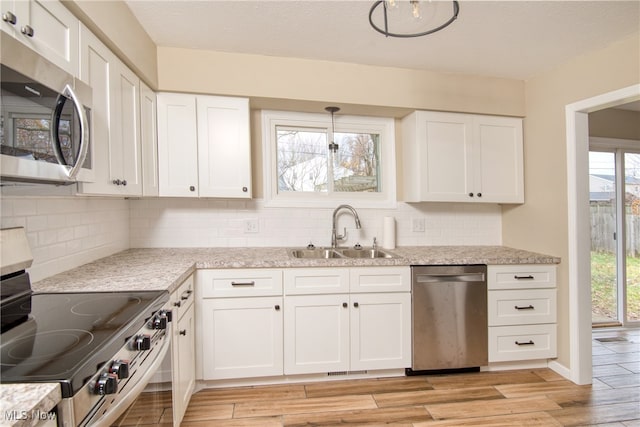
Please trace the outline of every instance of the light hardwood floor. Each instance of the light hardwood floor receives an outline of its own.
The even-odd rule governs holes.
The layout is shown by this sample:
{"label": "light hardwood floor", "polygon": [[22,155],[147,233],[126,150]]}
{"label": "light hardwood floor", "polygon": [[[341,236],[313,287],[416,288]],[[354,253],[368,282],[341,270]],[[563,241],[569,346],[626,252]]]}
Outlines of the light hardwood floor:
{"label": "light hardwood floor", "polygon": [[[600,425],[609,427],[640,426],[640,329],[623,331],[595,330],[593,336],[594,383],[588,386],[577,386],[548,369],[472,373],[449,375],[337,381],[301,384],[202,390],[193,396],[181,427],[224,426],[328,426],[332,425],[455,426],[567,426]],[[170,411],[158,412],[155,425],[170,417]],[[149,422],[150,405],[140,406]],[[141,421],[129,424],[124,422],[119,425],[142,425]]]}

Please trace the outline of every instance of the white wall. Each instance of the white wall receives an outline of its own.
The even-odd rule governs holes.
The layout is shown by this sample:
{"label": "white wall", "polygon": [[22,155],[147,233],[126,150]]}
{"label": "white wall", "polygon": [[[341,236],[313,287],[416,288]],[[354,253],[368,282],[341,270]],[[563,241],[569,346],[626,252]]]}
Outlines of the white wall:
{"label": "white wall", "polygon": [[29,271],[33,282],[125,249],[129,248],[129,204],[125,200],[101,198],[83,198],[71,196],[44,197],[40,196],[13,196],[1,195],[0,228],[25,227],[34,260]]}
{"label": "white wall", "polygon": [[[177,247],[306,246],[311,240],[317,247],[330,245],[330,238],[333,209],[305,208],[264,208],[262,200],[240,201],[218,200],[151,199],[130,200],[131,214],[131,247]],[[382,225],[384,216],[395,216],[397,225],[397,246],[426,245],[498,245],[502,243],[501,230],[501,209],[499,205],[443,204],[433,203],[413,204],[399,203],[397,209],[357,209],[363,226],[361,230],[355,229],[354,220],[348,212],[339,215],[338,226],[341,231],[346,226],[349,236],[348,242],[340,244],[353,245],[358,242],[364,245],[371,245],[374,236],[382,243]],[[412,232],[413,219],[425,219],[425,232]],[[259,233],[245,233],[246,220],[257,220]]]}

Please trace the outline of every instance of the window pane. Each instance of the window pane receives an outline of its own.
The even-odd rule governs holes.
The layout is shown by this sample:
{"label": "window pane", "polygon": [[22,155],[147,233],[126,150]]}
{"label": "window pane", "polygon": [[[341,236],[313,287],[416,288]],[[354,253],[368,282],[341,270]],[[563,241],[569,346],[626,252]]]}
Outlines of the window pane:
{"label": "window pane", "polygon": [[334,171],[334,190],[337,192],[380,192],[379,165],[379,143],[380,137],[378,134],[360,133],[341,133],[335,132],[335,141],[339,146],[338,157]]}
{"label": "window pane", "polygon": [[592,300],[592,323],[610,323],[619,321],[618,317],[617,266],[617,255],[615,235],[616,229],[616,197],[615,154],[611,152],[601,152],[589,151],[589,174],[591,230],[591,278]]}
{"label": "window pane", "polygon": [[631,322],[636,322],[640,321],[640,154],[636,153],[624,153],[625,175],[625,202],[626,224],[626,285],[626,321]]}
{"label": "window pane", "polygon": [[278,192],[294,191],[315,192],[326,192],[328,171],[327,154],[328,149],[327,134],[324,129],[295,129],[276,126],[277,148]]}

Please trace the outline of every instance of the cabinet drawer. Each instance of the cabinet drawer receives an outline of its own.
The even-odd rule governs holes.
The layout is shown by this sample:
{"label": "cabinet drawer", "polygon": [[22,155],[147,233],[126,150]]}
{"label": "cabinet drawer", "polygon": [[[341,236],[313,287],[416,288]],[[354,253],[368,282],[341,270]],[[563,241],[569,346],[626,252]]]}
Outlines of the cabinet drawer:
{"label": "cabinet drawer", "polygon": [[532,289],[530,290],[501,290],[488,292],[488,322],[489,326],[496,326],[526,324],[556,323],[556,289]]}
{"label": "cabinet drawer", "polygon": [[489,327],[489,362],[499,362],[529,360],[553,358],[557,356],[557,348],[556,343],[557,339],[556,324],[539,325],[507,326]]}
{"label": "cabinet drawer", "polygon": [[307,268],[305,269],[288,269],[284,271],[285,294],[290,295],[302,295],[306,294],[349,293],[349,269],[345,268]]}
{"label": "cabinet drawer", "polygon": [[231,270],[199,270],[197,279],[199,296],[204,298],[219,297],[278,296],[282,295],[282,270],[276,269],[262,269],[240,270],[229,269]]}
{"label": "cabinet drawer", "polygon": [[182,314],[186,312],[193,304],[194,300],[194,276],[191,275],[173,292],[171,298],[173,315],[176,322],[181,318]]}
{"label": "cabinet drawer", "polygon": [[411,289],[411,273],[409,267],[366,267],[364,268],[354,268],[350,269],[350,292],[409,292]]}
{"label": "cabinet drawer", "polygon": [[550,288],[556,286],[556,269],[555,265],[501,265],[499,266],[491,265],[487,267],[488,281],[488,289],[512,289],[535,288]]}

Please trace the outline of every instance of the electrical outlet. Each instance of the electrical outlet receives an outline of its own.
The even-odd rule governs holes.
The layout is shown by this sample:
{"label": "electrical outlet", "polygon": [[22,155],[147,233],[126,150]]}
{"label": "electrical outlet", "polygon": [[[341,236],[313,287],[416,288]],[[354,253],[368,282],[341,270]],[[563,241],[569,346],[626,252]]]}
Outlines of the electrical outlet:
{"label": "electrical outlet", "polygon": [[244,232],[247,233],[258,233],[259,231],[259,221],[256,219],[246,219],[245,222]]}
{"label": "electrical outlet", "polygon": [[413,232],[425,232],[425,219],[423,218],[414,218],[412,221],[412,228]]}

